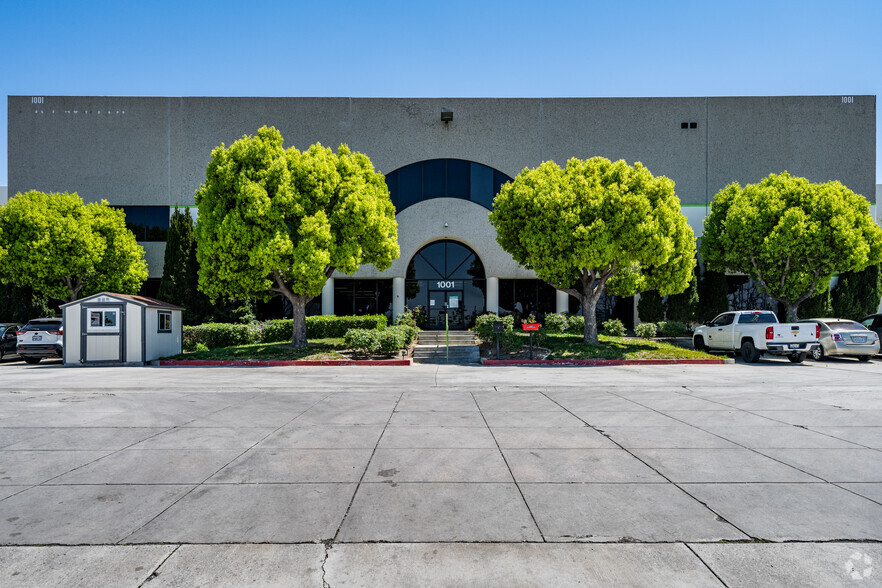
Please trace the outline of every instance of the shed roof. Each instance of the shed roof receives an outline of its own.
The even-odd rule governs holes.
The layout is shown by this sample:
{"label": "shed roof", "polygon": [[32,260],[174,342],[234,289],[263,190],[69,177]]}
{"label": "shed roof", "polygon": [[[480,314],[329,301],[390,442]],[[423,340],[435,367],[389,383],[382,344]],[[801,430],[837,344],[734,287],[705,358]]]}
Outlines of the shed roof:
{"label": "shed roof", "polygon": [[143,296],[131,295],[108,292],[101,292],[78,300],[61,305],[62,308],[75,304],[82,303],[101,296],[108,296],[128,301],[141,306],[161,308],[175,310],[184,310],[184,308],[179,306],[156,299]]}

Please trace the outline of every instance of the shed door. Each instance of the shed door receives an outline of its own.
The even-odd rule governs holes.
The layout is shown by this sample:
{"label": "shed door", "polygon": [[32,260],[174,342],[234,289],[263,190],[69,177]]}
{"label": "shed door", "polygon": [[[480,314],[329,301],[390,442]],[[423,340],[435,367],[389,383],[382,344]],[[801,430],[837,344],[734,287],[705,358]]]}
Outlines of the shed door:
{"label": "shed door", "polygon": [[98,306],[83,306],[82,326],[83,325],[81,350],[83,363],[121,362],[123,357],[123,344],[125,337],[125,323],[122,305],[110,305],[105,303]]}

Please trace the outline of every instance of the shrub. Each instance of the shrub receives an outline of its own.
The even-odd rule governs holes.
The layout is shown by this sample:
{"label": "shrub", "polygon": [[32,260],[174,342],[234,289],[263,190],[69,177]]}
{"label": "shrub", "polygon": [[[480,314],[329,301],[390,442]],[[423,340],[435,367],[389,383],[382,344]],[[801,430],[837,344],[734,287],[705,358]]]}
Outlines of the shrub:
{"label": "shrub", "polygon": [[197,343],[202,343],[212,349],[254,343],[259,342],[259,331],[254,325],[221,323],[208,323],[200,325],[183,327],[183,350],[190,351],[195,349]]}
{"label": "shrub", "polygon": [[658,329],[658,333],[665,337],[681,337],[685,335],[687,331],[687,327],[684,323],[676,321],[663,321],[658,323],[657,322]]}
{"label": "shrub", "polygon": [[379,332],[379,349],[387,355],[391,356],[396,353],[401,349],[407,346],[406,340],[407,334],[403,328],[391,327]]}
{"label": "shrub", "polygon": [[196,343],[194,348],[193,351],[198,352],[205,352],[209,350],[209,348],[203,343],[199,342],[197,343]]}
{"label": "shrub", "polygon": [[[838,283],[832,292],[833,313],[836,317],[860,320],[865,316],[876,312],[882,293],[882,264],[877,264],[868,267],[864,270],[859,272],[844,272],[840,274]],[[801,306],[799,310],[800,315],[807,316],[803,311]]]}
{"label": "shrub", "polygon": [[[514,317],[510,315],[502,317],[492,313],[487,313],[477,317],[475,324],[475,331],[478,337],[483,341],[490,342],[495,340],[495,335],[493,331],[493,323],[497,321],[503,321],[505,332],[511,331],[514,326]],[[500,342],[502,345],[502,336],[504,333],[500,336]]]}
{"label": "shrub", "polygon": [[648,339],[655,337],[657,330],[657,324],[650,322],[646,322],[640,324],[635,327],[635,333],[638,337]]}
{"label": "shrub", "polygon": [[293,327],[293,319],[275,319],[261,323],[260,336],[260,342],[265,343],[270,343],[290,341],[292,339]]}
{"label": "shrub", "polygon": [[609,336],[620,337],[624,336],[626,331],[625,327],[621,320],[617,319],[610,319],[602,323],[604,333]]}
{"label": "shrub", "polygon": [[660,294],[655,290],[641,292],[637,305],[637,309],[640,320],[646,322],[654,322],[664,320],[664,315],[665,311]]}
{"label": "shrub", "polygon": [[344,316],[322,315],[306,317],[307,331],[307,338],[337,338],[344,337],[347,331],[351,329],[384,329],[387,325],[386,315]]}
{"label": "shrub", "polygon": [[411,312],[406,309],[404,313],[400,313],[395,317],[394,324],[396,326],[408,326],[416,328],[417,327],[416,320]]}
{"label": "shrub", "polygon": [[[831,293],[829,289],[825,288],[822,291],[809,298],[801,303],[798,308],[798,313],[801,318],[821,318],[834,316]],[[859,320],[864,316],[860,316],[855,320]],[[786,315],[786,309],[784,314]]]}
{"label": "shrub", "polygon": [[665,315],[668,320],[684,323],[688,323],[694,320],[698,309],[698,281],[696,275],[693,275],[691,282],[685,291],[679,294],[669,295],[665,303]]}
{"label": "shrub", "polygon": [[544,326],[549,332],[556,333],[564,333],[568,327],[568,319],[565,314],[547,313],[544,318]]}
{"label": "shrub", "polygon": [[568,323],[567,327],[566,332],[570,334],[584,334],[584,316],[580,315],[568,316]]}
{"label": "shrub", "polygon": [[354,328],[348,330],[344,336],[345,344],[357,353],[364,354],[369,354],[374,353],[379,350],[380,346],[381,332],[374,329],[368,329]]}

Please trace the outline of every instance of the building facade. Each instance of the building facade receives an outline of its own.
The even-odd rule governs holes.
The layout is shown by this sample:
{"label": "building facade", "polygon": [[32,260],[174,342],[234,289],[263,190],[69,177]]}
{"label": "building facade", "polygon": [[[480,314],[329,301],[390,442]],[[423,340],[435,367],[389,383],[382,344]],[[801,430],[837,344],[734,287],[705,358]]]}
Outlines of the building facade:
{"label": "building facade", "polygon": [[875,154],[876,96],[466,99],[460,98],[236,98],[9,96],[9,195],[29,190],[78,192],[86,202],[103,199],[125,208],[130,225],[145,248],[152,280],[160,277],[169,213],[174,206],[193,206],[213,146],[228,144],[264,125],[277,127],[288,145],[303,149],[316,142],[335,148],[342,143],[369,156],[377,169],[385,174],[397,212],[401,257],[384,273],[365,265],[354,276],[334,275],[312,309],[327,314],[387,313],[393,316],[408,306],[425,306],[431,325],[439,325],[445,304],[455,326],[466,326],[482,311],[538,312],[571,310],[572,300],[537,280],[499,247],[487,216],[498,186],[523,170],[551,159],[562,165],[571,157],[603,156],[613,160],[640,161],[655,174],[671,178],[691,226],[699,236],[712,196],[730,182],[751,183],[784,170],[815,182],[838,180],[870,201],[875,214]]}

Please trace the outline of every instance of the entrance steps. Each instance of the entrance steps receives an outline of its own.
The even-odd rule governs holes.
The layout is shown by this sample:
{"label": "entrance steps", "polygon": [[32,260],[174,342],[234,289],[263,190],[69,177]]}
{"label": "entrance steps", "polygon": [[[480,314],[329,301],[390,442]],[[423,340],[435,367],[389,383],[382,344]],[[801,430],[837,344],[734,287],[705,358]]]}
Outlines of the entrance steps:
{"label": "entrance steps", "polygon": [[448,350],[446,346],[447,338],[444,331],[422,331],[419,336],[413,352],[413,361],[419,363],[478,364],[480,359],[480,353],[473,331],[449,331],[449,360],[448,356]]}

